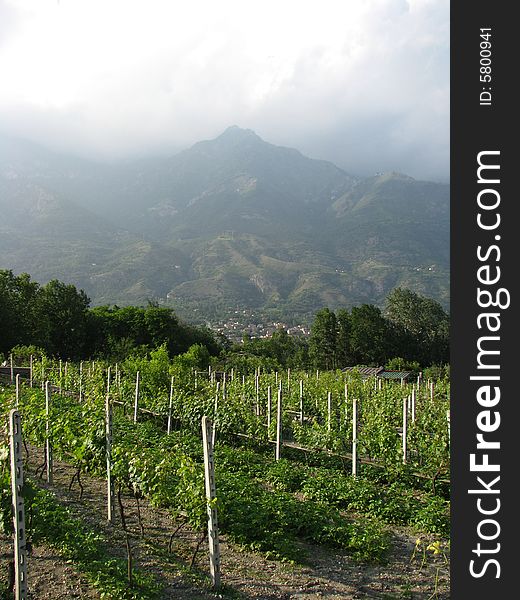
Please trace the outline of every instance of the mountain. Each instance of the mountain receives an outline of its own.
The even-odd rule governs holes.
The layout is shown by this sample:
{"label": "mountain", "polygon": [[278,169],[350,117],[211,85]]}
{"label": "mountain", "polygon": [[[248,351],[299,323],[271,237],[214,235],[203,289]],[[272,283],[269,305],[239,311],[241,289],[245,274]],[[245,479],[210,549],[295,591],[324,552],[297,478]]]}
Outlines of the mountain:
{"label": "mountain", "polygon": [[20,140],[0,139],[0,267],[28,272],[41,283],[55,277],[82,287],[95,303],[142,303],[152,299],[202,313],[223,314],[238,307],[252,308],[278,314],[309,314],[321,307],[350,306],[364,302],[382,304],[388,292],[398,284],[439,300],[446,307],[449,301],[449,189],[446,185],[417,181],[402,174],[390,173],[368,178],[353,177],[331,163],[307,158],[296,150],[269,144],[251,131],[232,126],[215,139],[202,141],[175,156],[104,165],[57,154]]}

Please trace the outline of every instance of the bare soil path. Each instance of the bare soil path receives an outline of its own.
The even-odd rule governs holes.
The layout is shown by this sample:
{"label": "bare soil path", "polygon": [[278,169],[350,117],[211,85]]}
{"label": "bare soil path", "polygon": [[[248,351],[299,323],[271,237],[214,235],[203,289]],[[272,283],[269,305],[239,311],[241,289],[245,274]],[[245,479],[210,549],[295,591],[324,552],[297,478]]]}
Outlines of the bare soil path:
{"label": "bare soil path", "polygon": [[[273,600],[308,600],[322,598],[337,600],[368,598],[382,599],[445,600],[449,598],[449,558],[443,554],[434,557],[430,551],[424,565],[420,554],[412,560],[417,535],[403,528],[392,528],[392,546],[385,564],[368,564],[356,562],[345,553],[307,544],[301,544],[309,558],[305,565],[291,565],[268,559],[260,554],[240,549],[221,535],[221,569],[224,588],[218,593],[210,589],[206,542],[201,545],[191,568],[190,565],[201,536],[183,525],[171,540],[171,535],[181,524],[172,519],[167,510],[154,508],[141,500],[140,509],[144,535],[140,531],[136,501],[129,493],[123,493],[123,503],[131,538],[135,567],[139,570],[155,574],[164,586],[161,598],[165,600],[207,600],[218,598]],[[75,470],[68,463],[56,461],[54,467],[54,481],[52,486],[37,478],[38,485],[52,490],[59,500],[76,514],[106,536],[112,554],[126,557],[124,539],[117,507],[114,525],[106,521],[106,482],[82,475],[83,495],[80,501],[77,482],[69,492],[69,485]],[[28,560],[28,581],[32,600],[71,598],[100,598],[98,594],[75,569],[49,547],[34,548]],[[31,448],[27,469],[29,475],[44,461],[41,449]],[[0,573],[7,565],[11,540],[0,536]]]}

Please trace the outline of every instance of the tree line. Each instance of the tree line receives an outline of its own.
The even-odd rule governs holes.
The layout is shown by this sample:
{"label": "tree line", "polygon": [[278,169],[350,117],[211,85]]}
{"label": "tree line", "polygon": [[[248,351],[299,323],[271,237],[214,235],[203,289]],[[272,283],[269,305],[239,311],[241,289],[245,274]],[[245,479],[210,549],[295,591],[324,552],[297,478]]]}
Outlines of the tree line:
{"label": "tree line", "polygon": [[172,309],[149,303],[147,307],[125,306],[103,306],[91,308],[89,299],[83,290],[57,280],[41,285],[31,280],[28,274],[15,275],[10,270],[0,270],[0,353],[5,355],[17,346],[33,346],[42,349],[47,355],[72,360],[100,358],[118,361],[135,354],[143,355],[163,345],[170,357],[185,353],[193,346],[205,348],[205,362],[211,358],[213,364],[225,368],[233,366],[244,372],[260,366],[266,369],[291,368],[317,368],[326,370],[358,365],[384,366],[390,362],[399,369],[413,363],[419,367],[449,363],[449,316],[438,302],[405,289],[396,288],[388,295],[384,309],[369,304],[333,311],[326,307],[316,313],[308,339],[290,336],[281,328],[268,338],[256,339],[244,338],[243,343],[232,345],[224,338],[204,327],[190,325],[179,320]]}
{"label": "tree line", "polygon": [[105,306],[90,308],[90,300],[83,290],[79,290],[73,285],[53,280],[42,286],[31,280],[28,274],[13,275],[12,271],[2,270],[0,274],[0,353],[5,354],[16,346],[34,346],[43,350],[47,355],[72,360],[76,360],[96,357],[114,360],[120,360],[131,354],[146,352],[165,345],[170,357],[185,352],[193,345],[204,345],[213,356],[220,352],[221,346],[212,332],[204,327],[194,327],[179,320],[172,309],[158,306],[152,303],[146,307],[124,306]]}
{"label": "tree line", "polygon": [[258,339],[244,338],[242,344],[235,345],[226,355],[227,363],[237,367],[242,371],[260,366],[271,368],[317,368],[325,370],[342,368],[355,365],[382,366],[399,369],[407,368],[416,369],[432,365],[447,365],[449,361],[449,316],[438,302],[402,288],[396,288],[387,297],[384,310],[370,304],[334,311],[324,308],[317,312],[312,323],[310,337],[306,339],[290,336],[281,328],[268,338]]}

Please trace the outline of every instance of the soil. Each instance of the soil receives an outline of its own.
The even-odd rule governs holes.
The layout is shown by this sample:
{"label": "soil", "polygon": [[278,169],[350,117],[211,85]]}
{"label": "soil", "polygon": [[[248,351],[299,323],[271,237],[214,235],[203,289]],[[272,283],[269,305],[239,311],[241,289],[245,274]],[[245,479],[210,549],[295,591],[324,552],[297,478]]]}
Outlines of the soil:
{"label": "soil", "polygon": [[[184,525],[171,537],[181,523],[172,519],[167,510],[153,508],[141,499],[140,510],[144,536],[139,525],[136,501],[130,494],[123,494],[122,498],[128,527],[130,531],[134,565],[138,570],[155,574],[163,586],[161,600],[179,599],[206,600],[221,598],[271,600],[308,600],[322,598],[330,600],[370,598],[382,599],[445,600],[449,598],[449,557],[443,553],[434,557],[430,551],[424,562],[422,553],[413,554],[418,534],[406,528],[390,528],[392,539],[391,549],[384,564],[369,564],[356,562],[345,553],[307,544],[301,544],[309,558],[305,565],[292,565],[269,559],[260,554],[241,549],[221,535],[220,540],[222,589],[218,592],[211,590],[206,541],[195,554],[201,536]],[[25,471],[43,488],[51,489],[60,501],[107,538],[110,552],[117,556],[126,557],[124,537],[117,508],[112,525],[106,519],[106,481],[82,475],[84,491],[81,501],[77,482],[68,490],[74,469],[65,462],[54,461],[54,482],[50,487],[44,479],[34,478],[34,469],[44,461],[41,449],[31,448]],[[28,557],[28,584],[31,600],[77,598],[95,599],[101,597],[76,570],[50,547],[42,545],[33,548]],[[12,544],[10,538],[0,535],[0,590],[5,579],[8,563],[12,555]]]}

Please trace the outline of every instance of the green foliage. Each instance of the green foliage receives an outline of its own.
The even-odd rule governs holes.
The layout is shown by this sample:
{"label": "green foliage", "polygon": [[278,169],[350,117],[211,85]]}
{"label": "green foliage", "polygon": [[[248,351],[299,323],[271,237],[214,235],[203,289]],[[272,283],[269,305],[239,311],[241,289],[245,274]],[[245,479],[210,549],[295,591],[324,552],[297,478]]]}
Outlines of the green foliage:
{"label": "green foliage", "polygon": [[[238,543],[284,560],[303,561],[300,540],[342,548],[361,560],[381,559],[388,544],[384,523],[411,525],[428,532],[445,535],[449,529],[449,503],[433,493],[449,467],[445,411],[449,401],[449,382],[437,382],[433,403],[424,387],[417,395],[416,420],[409,424],[409,457],[404,465],[399,428],[402,424],[403,397],[408,389],[389,381],[380,389],[358,375],[331,371],[311,374],[293,371],[229,378],[218,387],[204,372],[196,377],[188,363],[170,362],[165,345],[150,354],[149,358],[131,357],[119,365],[118,377],[111,382],[111,394],[122,399],[123,407],[114,406],[112,457],[112,474],[117,484],[186,520],[194,530],[203,531],[207,524],[207,507],[204,487],[200,421],[203,414],[212,418],[216,427],[217,504],[221,530]],[[103,477],[106,466],[104,409],[108,366],[98,363],[83,365],[83,402],[69,395],[52,394],[50,432],[55,455],[73,463],[78,469]],[[20,400],[26,439],[41,446],[47,437],[44,395],[40,389],[25,389]],[[294,460],[295,452],[283,449],[284,458],[275,462],[267,438],[273,436],[276,417],[276,389],[282,388],[284,440],[293,439],[321,452],[307,455],[308,466]],[[358,399],[358,451],[380,461],[379,468],[359,465],[363,475],[353,478],[345,474],[351,463],[346,457],[323,455],[323,448],[346,455],[352,442],[352,398]],[[124,412],[133,406],[133,386],[137,370],[142,375],[140,405],[145,411],[135,424]],[[163,426],[169,410],[169,384],[173,375],[172,413],[175,431],[165,436]],[[59,365],[44,357],[35,372],[43,365],[51,379],[59,377]],[[78,385],[79,367],[69,363],[66,384]],[[0,408],[5,415],[13,402],[12,394],[0,393]],[[265,428],[268,386],[272,393],[270,432]],[[430,491],[414,482],[415,471],[430,479]],[[244,434],[250,447],[237,447],[237,433]],[[193,348],[190,357],[206,356],[201,348]],[[305,419],[301,424],[299,411],[302,400]]]}
{"label": "green foliage", "polygon": [[36,300],[39,290],[38,284],[32,281],[27,273],[16,276],[9,270],[0,270],[0,330],[2,334],[0,338],[0,352],[6,354],[13,347],[19,344],[26,345],[35,342],[37,335],[37,328],[38,316],[36,308]]}
{"label": "green foliage", "polygon": [[[445,363],[449,362],[449,315],[445,312],[440,304],[434,300],[420,295],[408,289],[397,287],[386,298],[386,314],[391,321],[400,328],[404,343],[408,346],[407,357],[417,360],[423,364],[429,364],[441,362]],[[403,349],[407,348],[403,344]]]}
{"label": "green foliage", "polygon": [[104,540],[100,533],[93,530],[59,503],[49,492],[35,489],[32,500],[26,503],[26,512],[30,515],[31,527],[30,533],[33,544],[43,541],[55,547],[63,558],[73,561],[78,569],[87,576],[90,581],[101,593],[102,597],[117,600],[151,600],[159,596],[159,586],[152,576],[134,571],[133,582],[130,586],[127,577],[127,565],[125,560],[111,556],[107,552]]}
{"label": "green foliage", "polygon": [[319,368],[328,370],[337,368],[337,322],[335,314],[327,308],[325,308],[317,312],[311,328],[311,334],[309,342],[309,354],[313,365]]}

